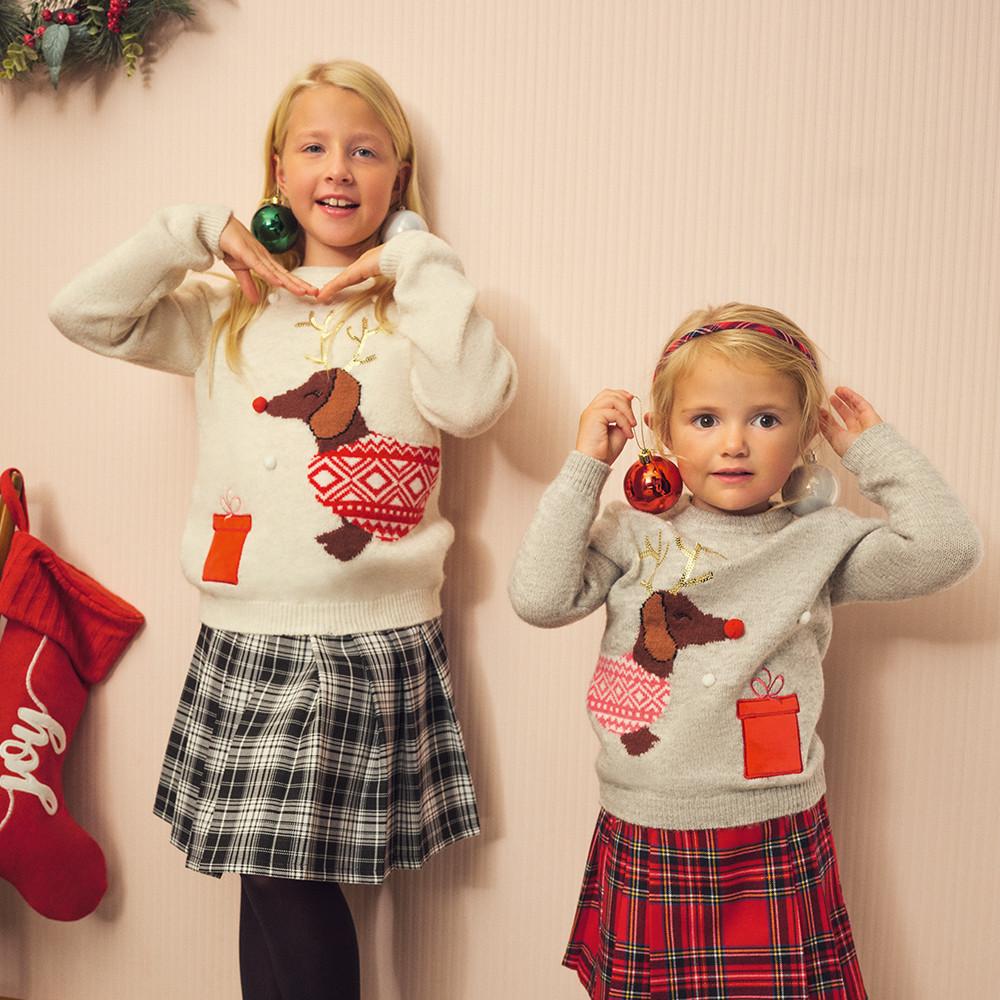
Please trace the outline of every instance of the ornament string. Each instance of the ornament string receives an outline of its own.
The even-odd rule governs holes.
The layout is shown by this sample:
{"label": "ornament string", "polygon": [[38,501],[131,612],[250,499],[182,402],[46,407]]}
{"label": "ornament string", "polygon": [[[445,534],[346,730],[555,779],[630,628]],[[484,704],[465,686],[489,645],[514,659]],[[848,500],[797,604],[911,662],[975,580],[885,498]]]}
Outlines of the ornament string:
{"label": "ornament string", "polygon": [[[653,453],[646,441],[644,428],[645,424],[643,416],[647,411],[644,402],[640,396],[637,395],[633,397],[634,401],[638,402],[640,407],[640,417],[637,421],[636,425],[637,435],[637,442],[640,452],[640,458],[644,457],[648,459]],[[674,458],[686,461],[685,457],[672,451],[668,454]]]}

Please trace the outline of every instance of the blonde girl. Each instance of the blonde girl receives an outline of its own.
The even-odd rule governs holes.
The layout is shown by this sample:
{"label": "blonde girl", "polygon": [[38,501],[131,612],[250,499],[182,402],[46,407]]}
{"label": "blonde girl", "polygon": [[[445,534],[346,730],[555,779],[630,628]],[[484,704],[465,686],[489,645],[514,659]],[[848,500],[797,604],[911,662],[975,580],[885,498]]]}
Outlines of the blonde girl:
{"label": "blonde girl", "polygon": [[[826,405],[817,347],[795,323],[774,310],[734,303],[690,314],[669,339],[656,366],[647,423],[675,457],[688,494],[659,516],[613,502],[598,517],[599,497],[612,465],[636,430],[632,393],[608,388],[599,393],[580,417],[576,448],[542,498],[516,560],[509,592],[516,610],[527,622],[546,627],[566,624],[605,605],[607,622],[587,701],[601,747],[597,762],[601,807],[565,961],[595,1000],[647,1000],[681,996],[861,1000],[866,996],[841,887],[825,803],[824,750],[816,731],[823,695],[822,659],[830,642],[834,604],[901,599],[942,589],[971,571],[981,554],[978,533],[940,476],[856,391],[839,386]],[[888,519],[860,518],[838,507],[776,499],[820,433]],[[803,478],[824,481],[814,468]]]}
{"label": "blonde girl", "polygon": [[[159,211],[143,230],[74,279],[51,303],[52,320],[67,337],[99,353],[195,378],[200,460],[181,552],[185,575],[200,590],[201,630],[166,752],[155,805],[190,868],[215,877],[233,871],[242,877],[240,953],[244,997],[305,999],[360,996],[356,934],[339,883],[379,883],[395,868],[419,868],[430,854],[479,830],[475,798],[454,707],[440,622],[443,561],[454,532],[439,510],[441,431],[470,437],[487,429],[509,405],[516,385],[515,365],[475,306],[475,295],[452,248],[426,231],[409,231],[383,243],[385,218],[399,208],[421,209],[416,155],[406,116],[385,80],[362,63],[337,61],[310,68],[285,88],[266,131],[264,196],[282,201],[295,243],[285,252],[271,254],[225,206],[180,206]],[[236,274],[229,290],[187,277],[220,259]]]}

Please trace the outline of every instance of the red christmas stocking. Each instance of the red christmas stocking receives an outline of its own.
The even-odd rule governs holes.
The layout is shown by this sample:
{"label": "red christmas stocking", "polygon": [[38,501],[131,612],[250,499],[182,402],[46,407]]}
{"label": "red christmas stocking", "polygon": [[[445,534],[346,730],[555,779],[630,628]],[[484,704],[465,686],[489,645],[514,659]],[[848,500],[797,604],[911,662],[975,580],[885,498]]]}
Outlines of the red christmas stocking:
{"label": "red christmas stocking", "polygon": [[64,757],[86,703],[88,686],[104,678],[144,621],[142,615],[28,533],[27,510],[11,486],[9,471],[0,475],[0,491],[18,526],[0,580],[0,877],[10,881],[35,910],[52,919],[75,920],[93,911],[107,887],[105,859],[99,845],[71,818],[64,802],[61,775]]}

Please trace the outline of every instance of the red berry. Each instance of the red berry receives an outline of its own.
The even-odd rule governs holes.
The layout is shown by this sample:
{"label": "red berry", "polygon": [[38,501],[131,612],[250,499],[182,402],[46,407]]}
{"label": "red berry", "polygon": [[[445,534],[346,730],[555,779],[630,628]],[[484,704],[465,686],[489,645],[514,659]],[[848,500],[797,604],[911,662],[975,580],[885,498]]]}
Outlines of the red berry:
{"label": "red berry", "polygon": [[65,23],[66,15],[64,10],[60,10],[55,12],[54,17],[57,23],[61,24]]}
{"label": "red berry", "polygon": [[44,8],[41,13],[42,19],[47,22],[51,21],[53,16],[52,12],[49,8]]}
{"label": "red berry", "polygon": [[35,37],[29,33],[25,33],[22,37],[25,44],[31,46]]}
{"label": "red berry", "polygon": [[35,37],[41,37],[44,33],[46,29],[45,26],[38,26],[35,31]]}
{"label": "red berry", "polygon": [[742,620],[734,618],[725,622],[723,631],[728,638],[734,639],[742,637],[745,633],[745,626]]}
{"label": "red berry", "polygon": [[78,22],[78,15],[72,11],[67,12],[65,20],[67,24],[72,25],[76,25]]}
{"label": "red berry", "polygon": [[268,403],[267,399],[263,397],[257,397],[253,400],[252,405],[253,409],[258,413],[262,413],[266,411]]}

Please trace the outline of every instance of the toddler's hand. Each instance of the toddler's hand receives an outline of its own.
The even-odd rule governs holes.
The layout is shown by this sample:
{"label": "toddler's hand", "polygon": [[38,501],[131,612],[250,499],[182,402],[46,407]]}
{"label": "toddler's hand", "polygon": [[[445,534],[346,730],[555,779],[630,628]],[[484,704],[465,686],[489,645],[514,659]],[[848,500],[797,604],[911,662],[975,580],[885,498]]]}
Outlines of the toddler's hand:
{"label": "toddler's hand", "polygon": [[620,454],[627,440],[634,437],[632,428],[637,424],[631,408],[631,402],[635,397],[625,390],[603,389],[581,414],[576,445],[578,451],[611,465]]}
{"label": "toddler's hand", "polygon": [[338,293],[344,289],[351,286],[380,275],[380,257],[384,245],[380,244],[365,252],[328,283],[319,291],[317,301],[323,304],[330,304]]}
{"label": "toddler's hand", "polygon": [[820,410],[820,431],[841,458],[863,431],[882,423],[881,418],[866,399],[851,389],[843,386],[838,386],[830,399],[833,407],[846,426],[842,427],[827,409]]}
{"label": "toddler's hand", "polygon": [[231,217],[220,234],[219,245],[223,261],[233,272],[240,287],[250,302],[256,305],[261,300],[251,276],[251,271],[273,287],[283,287],[297,296],[316,296],[317,289],[293,275],[275,261],[269,253],[235,217]]}

